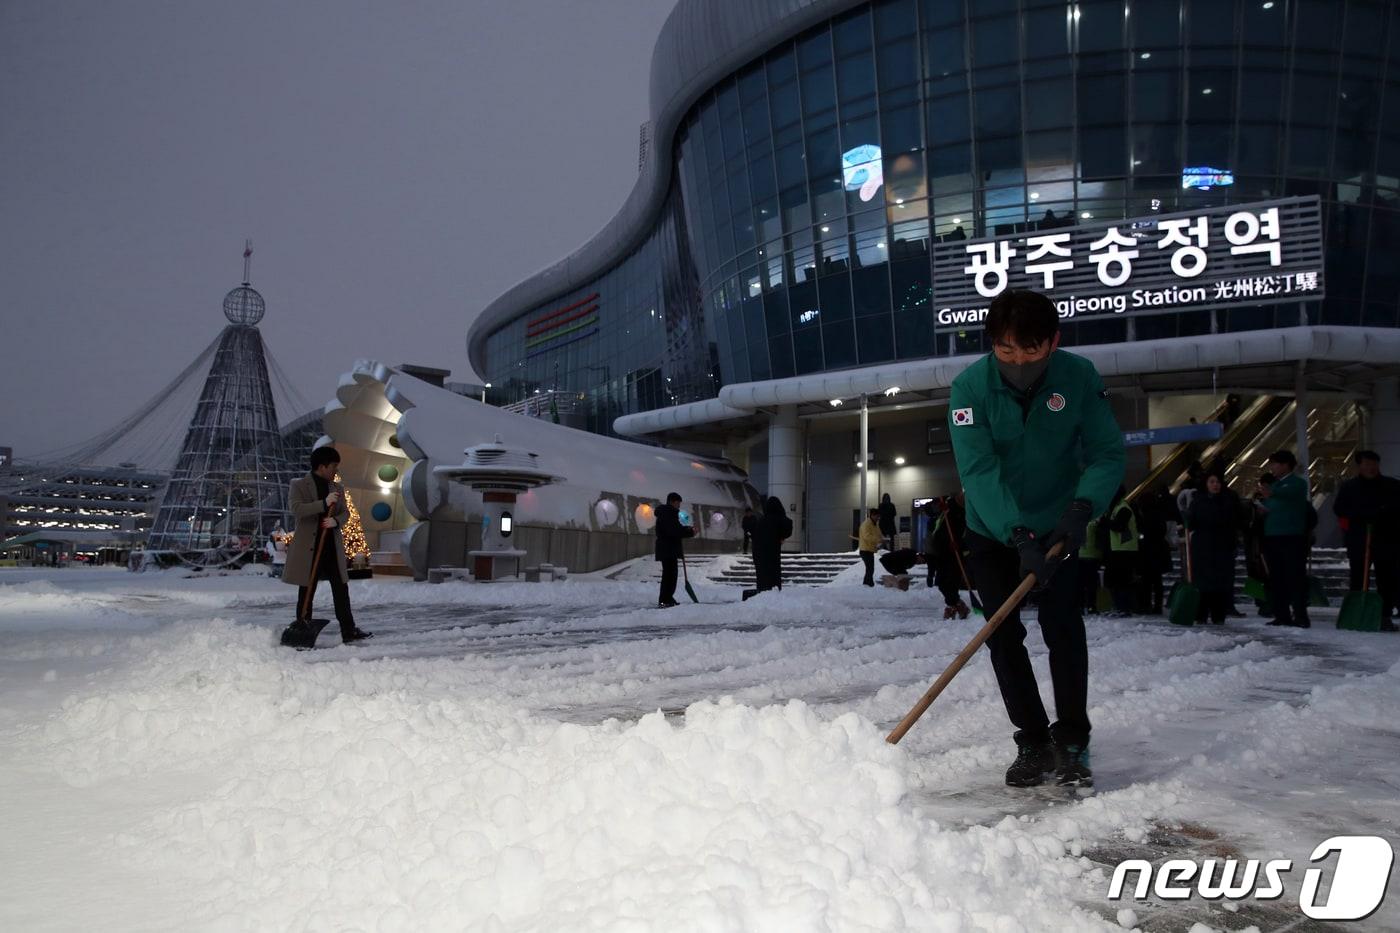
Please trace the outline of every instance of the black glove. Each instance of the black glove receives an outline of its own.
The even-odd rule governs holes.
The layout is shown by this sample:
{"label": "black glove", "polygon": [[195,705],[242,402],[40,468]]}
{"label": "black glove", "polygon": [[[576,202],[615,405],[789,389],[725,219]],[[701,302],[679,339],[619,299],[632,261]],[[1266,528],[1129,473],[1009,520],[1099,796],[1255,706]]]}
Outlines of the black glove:
{"label": "black glove", "polygon": [[1045,549],[1041,540],[1036,537],[1032,531],[1024,527],[1016,527],[1012,533],[1012,542],[1018,553],[1020,560],[1020,572],[1023,578],[1029,574],[1034,574],[1036,579],[1035,590],[1041,590],[1049,581],[1059,563],[1047,561]]}
{"label": "black glove", "polygon": [[1053,531],[1047,536],[1044,542],[1046,551],[1062,540],[1065,544],[1063,555],[1067,556],[1082,547],[1086,541],[1086,529],[1092,517],[1092,504],[1084,499],[1076,499],[1067,507]]}

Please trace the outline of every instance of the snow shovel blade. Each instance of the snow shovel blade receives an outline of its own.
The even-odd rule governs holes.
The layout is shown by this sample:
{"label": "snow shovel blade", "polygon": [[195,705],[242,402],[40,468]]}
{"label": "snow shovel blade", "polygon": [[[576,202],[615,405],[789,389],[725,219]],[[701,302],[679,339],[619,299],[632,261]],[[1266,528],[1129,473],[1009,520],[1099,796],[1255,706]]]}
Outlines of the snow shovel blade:
{"label": "snow shovel blade", "polygon": [[1263,581],[1254,577],[1247,577],[1243,590],[1244,594],[1251,599],[1259,601],[1268,599],[1267,589]]}
{"label": "snow shovel blade", "polygon": [[978,595],[974,591],[969,591],[969,595],[972,609],[974,613],[985,618],[986,614],[984,607]]}
{"label": "snow shovel blade", "polygon": [[1366,632],[1379,632],[1381,627],[1381,595],[1375,591],[1360,592],[1354,591],[1347,594],[1342,604],[1337,623],[1337,629]]}
{"label": "snow shovel blade", "polygon": [[699,604],[698,598],[688,579],[688,570],[683,554],[681,558],[683,577],[683,588],[689,599],[694,603]]}
{"label": "snow shovel blade", "polygon": [[1175,589],[1170,600],[1168,613],[1169,621],[1173,624],[1183,626],[1191,626],[1195,624],[1200,601],[1200,590],[1193,584],[1182,582]]}
{"label": "snow shovel blade", "polygon": [[297,620],[289,626],[282,633],[280,642],[282,646],[295,648],[299,650],[314,648],[316,639],[322,629],[329,623],[328,619]]}

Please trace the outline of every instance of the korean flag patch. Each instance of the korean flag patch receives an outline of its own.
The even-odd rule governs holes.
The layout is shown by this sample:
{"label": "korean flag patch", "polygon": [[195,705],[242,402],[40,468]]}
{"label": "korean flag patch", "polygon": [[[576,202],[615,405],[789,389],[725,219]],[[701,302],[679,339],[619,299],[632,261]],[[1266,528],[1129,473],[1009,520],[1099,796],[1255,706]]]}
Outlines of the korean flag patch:
{"label": "korean flag patch", "polygon": [[955,426],[966,426],[974,424],[973,410],[970,408],[960,408],[952,411],[951,415],[952,421]]}

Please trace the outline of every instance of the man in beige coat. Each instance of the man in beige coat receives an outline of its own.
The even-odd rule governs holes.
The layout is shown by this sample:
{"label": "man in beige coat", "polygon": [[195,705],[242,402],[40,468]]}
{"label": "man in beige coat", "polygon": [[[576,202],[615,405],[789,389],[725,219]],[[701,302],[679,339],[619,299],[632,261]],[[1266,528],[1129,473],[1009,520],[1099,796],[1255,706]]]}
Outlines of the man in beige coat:
{"label": "man in beige coat", "polygon": [[[340,462],[339,454],[333,447],[326,446],[312,450],[309,475],[293,480],[289,488],[289,509],[296,519],[295,532],[289,545],[282,582],[298,586],[298,600],[295,620],[283,634],[283,644],[293,647],[312,647],[321,625],[311,620],[311,606],[317,581],[324,578],[331,585],[335,611],[344,644],[358,641],[371,636],[355,626],[349,598],[347,565],[340,526],[349,517],[342,487],[333,481]],[[326,541],[321,550],[319,566],[312,568],[320,529],[326,529]]]}

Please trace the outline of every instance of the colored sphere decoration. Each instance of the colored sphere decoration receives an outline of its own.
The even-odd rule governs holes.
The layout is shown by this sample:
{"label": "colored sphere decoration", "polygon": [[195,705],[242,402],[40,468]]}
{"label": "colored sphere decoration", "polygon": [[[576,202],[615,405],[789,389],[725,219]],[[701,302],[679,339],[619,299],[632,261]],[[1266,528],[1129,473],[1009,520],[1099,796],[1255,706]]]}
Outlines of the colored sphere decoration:
{"label": "colored sphere decoration", "polygon": [[392,515],[392,508],[388,503],[380,501],[374,504],[370,511],[371,516],[375,521],[382,522],[388,521]]}
{"label": "colored sphere decoration", "polygon": [[378,469],[377,474],[379,480],[384,483],[391,483],[398,479],[399,475],[399,470],[394,466],[390,464],[385,464]]}
{"label": "colored sphere decoration", "polygon": [[616,524],[620,514],[616,502],[610,499],[600,499],[594,505],[594,516],[598,525],[602,527],[609,527]]}

